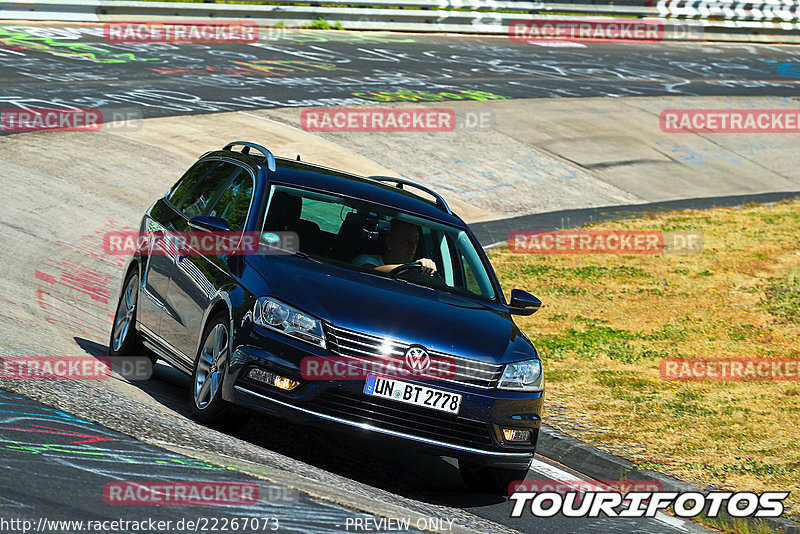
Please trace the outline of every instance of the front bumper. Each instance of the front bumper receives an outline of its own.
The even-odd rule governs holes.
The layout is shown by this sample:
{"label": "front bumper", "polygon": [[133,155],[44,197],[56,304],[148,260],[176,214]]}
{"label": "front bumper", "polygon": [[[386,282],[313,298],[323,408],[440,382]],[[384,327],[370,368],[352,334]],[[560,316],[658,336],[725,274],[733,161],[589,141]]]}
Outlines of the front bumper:
{"label": "front bumper", "polygon": [[[258,337],[258,347],[270,347],[270,350],[248,346],[239,346],[233,353],[223,384],[223,398],[229,402],[286,419],[296,423],[353,430],[366,437],[397,439],[413,444],[420,452],[466,459],[481,465],[509,468],[526,468],[533,457],[541,423],[543,392],[529,393],[482,389],[430,381],[420,382],[435,388],[458,393],[463,396],[459,415],[449,414],[363,394],[364,380],[330,380],[306,381],[302,379],[300,369],[301,359],[309,356],[336,358],[327,351],[256,327],[252,337]],[[301,385],[290,391],[283,391],[248,378],[247,374],[253,366],[300,381]],[[504,444],[501,427],[531,431],[531,442],[523,444]],[[403,378],[411,383],[419,381]]]}

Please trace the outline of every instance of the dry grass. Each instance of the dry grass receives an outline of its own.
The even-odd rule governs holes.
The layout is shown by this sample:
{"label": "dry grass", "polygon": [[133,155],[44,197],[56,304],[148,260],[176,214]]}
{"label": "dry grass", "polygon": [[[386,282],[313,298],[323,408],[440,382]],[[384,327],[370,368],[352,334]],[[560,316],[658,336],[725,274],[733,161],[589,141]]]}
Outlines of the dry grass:
{"label": "dry grass", "polygon": [[700,254],[617,255],[516,255],[501,247],[489,254],[505,288],[525,288],[545,302],[538,314],[517,320],[542,353],[547,379],[546,422],[556,428],[647,467],[705,486],[712,485],[739,490],[792,490],[786,502],[794,519],[800,512],[800,382],[666,382],[659,377],[659,361],[666,357],[731,357],[800,358],[800,201],[786,201],[775,204],[670,213],[591,226],[597,229],[689,230],[702,232],[706,245]]}

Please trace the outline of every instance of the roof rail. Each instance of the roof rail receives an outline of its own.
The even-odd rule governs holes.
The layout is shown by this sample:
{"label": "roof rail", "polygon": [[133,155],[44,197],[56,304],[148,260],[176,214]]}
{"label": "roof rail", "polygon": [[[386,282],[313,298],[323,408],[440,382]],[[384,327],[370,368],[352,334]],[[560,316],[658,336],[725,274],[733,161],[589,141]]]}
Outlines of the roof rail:
{"label": "roof rail", "polygon": [[381,182],[390,182],[395,184],[398,188],[403,189],[403,186],[406,185],[420,190],[433,196],[436,200],[436,205],[448,214],[453,214],[448,205],[442,196],[431,189],[406,179],[383,176],[371,176],[368,178]]}
{"label": "roof rail", "polygon": [[270,171],[275,172],[276,170],[276,161],[274,156],[271,151],[264,147],[255,143],[240,141],[235,141],[226,145],[223,150],[232,151],[232,147],[237,146],[245,146],[242,150],[243,154],[249,155],[250,148],[253,148],[261,152],[265,157],[264,161],[267,163]]}

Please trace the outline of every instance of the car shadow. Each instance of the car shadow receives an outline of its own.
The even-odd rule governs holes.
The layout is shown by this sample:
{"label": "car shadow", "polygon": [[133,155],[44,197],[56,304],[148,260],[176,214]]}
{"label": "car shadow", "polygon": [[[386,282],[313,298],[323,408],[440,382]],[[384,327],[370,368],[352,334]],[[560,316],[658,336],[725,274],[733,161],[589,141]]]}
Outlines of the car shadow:
{"label": "car shadow", "polygon": [[[188,391],[190,390],[190,378],[175,368],[160,360],[152,369],[152,376],[147,380],[128,380],[120,378],[114,378],[130,384],[139,389],[157,402],[184,416],[189,417]],[[76,344],[89,355],[98,358],[108,358],[108,346],[82,338],[74,337]]]}
{"label": "car shadow", "polygon": [[[504,496],[470,492],[461,480],[455,460],[420,453],[406,444],[383,439],[373,439],[360,436],[355,433],[297,425],[256,412],[244,428],[229,434],[253,444],[327,471],[409,498],[433,504],[465,508],[495,505],[504,501]],[[153,368],[150,380],[127,381],[160,404],[185,417],[190,417],[189,404],[190,377],[160,360]],[[109,347],[83,338],[75,337],[75,342],[88,354],[96,358],[107,357]]]}

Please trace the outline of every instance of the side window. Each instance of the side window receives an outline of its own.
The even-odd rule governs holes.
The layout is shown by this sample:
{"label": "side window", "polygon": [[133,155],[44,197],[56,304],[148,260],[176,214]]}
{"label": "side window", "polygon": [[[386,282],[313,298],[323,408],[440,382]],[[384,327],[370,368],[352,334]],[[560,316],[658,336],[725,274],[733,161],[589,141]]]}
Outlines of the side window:
{"label": "side window", "polygon": [[300,218],[318,225],[322,231],[335,234],[338,233],[347,215],[352,212],[357,211],[353,208],[335,203],[312,199],[307,198],[303,198]]}
{"label": "side window", "polygon": [[204,214],[223,218],[229,223],[232,231],[241,231],[245,225],[253,193],[253,179],[251,174],[243,168],[239,167],[235,172],[215,201],[210,206]]}
{"label": "side window", "polygon": [[169,202],[178,208],[184,202],[189,192],[195,189],[197,186],[208,173],[212,169],[220,163],[216,161],[203,161],[195,164],[185,173],[168,197]]}
{"label": "side window", "polygon": [[421,238],[417,248],[418,257],[423,258],[431,258],[437,263],[437,267],[441,267],[437,257],[434,253],[433,238],[431,228],[424,225],[421,229]]}
{"label": "side window", "polygon": [[463,276],[463,287],[473,293],[489,298],[495,298],[495,293],[489,273],[485,268],[476,248],[470,240],[468,234],[464,231],[459,231],[455,237],[456,245],[456,259],[457,263],[462,270],[460,274]]}
{"label": "side window", "polygon": [[467,260],[463,255],[459,255],[464,270],[466,289],[474,293],[479,295],[483,293],[482,289],[472,269]]}
{"label": "side window", "polygon": [[453,257],[453,253],[452,251],[454,248],[449,237],[443,232],[436,232],[439,236],[439,252],[442,259],[442,270],[440,274],[443,276],[446,284],[452,287],[456,287],[456,272],[454,268]]}
{"label": "side window", "polygon": [[238,171],[240,167],[230,163],[222,162],[218,162],[211,171],[191,188],[177,207],[185,216],[190,218],[196,216],[207,214],[207,210],[215,198],[222,190],[233,174]]}

